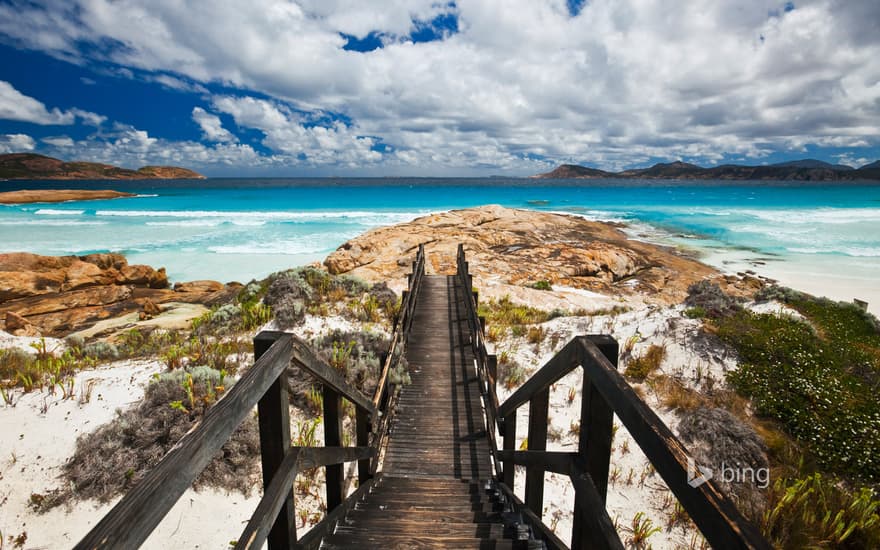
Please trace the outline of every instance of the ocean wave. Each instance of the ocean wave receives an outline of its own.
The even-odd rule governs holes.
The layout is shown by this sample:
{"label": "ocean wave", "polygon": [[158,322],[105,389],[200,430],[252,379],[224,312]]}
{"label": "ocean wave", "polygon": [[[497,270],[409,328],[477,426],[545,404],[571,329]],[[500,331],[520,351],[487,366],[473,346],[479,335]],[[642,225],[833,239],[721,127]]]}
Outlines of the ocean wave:
{"label": "ocean wave", "polygon": [[766,210],[760,209],[744,209],[735,212],[739,214],[749,216],[770,222],[784,224],[845,224],[865,222],[880,222],[880,208],[817,208],[813,209],[788,209],[784,210],[770,209]]}
{"label": "ocean wave", "polygon": [[33,220],[11,221],[5,220],[0,222],[0,226],[49,226],[53,227],[68,226],[97,226],[108,225],[110,222],[100,221],[61,220],[50,220]]}
{"label": "ocean wave", "polygon": [[791,253],[812,254],[830,254],[843,255],[855,257],[880,257],[880,248],[858,247],[827,248],[807,247],[790,247],[786,249]]}
{"label": "ocean wave", "polygon": [[164,210],[96,210],[96,216],[121,217],[155,217],[178,218],[219,218],[231,220],[246,219],[289,221],[320,219],[373,219],[399,221],[405,219],[413,219],[423,214],[419,212],[346,211],[317,211],[313,212],[293,211],[226,211],[204,210],[184,210],[180,211]]}
{"label": "ocean wave", "polygon": [[157,194],[137,194],[136,193],[135,198],[148,198],[159,197],[159,195]]}
{"label": "ocean wave", "polygon": [[85,210],[60,209],[56,209],[40,208],[33,213],[36,215],[81,215],[85,213]]}
{"label": "ocean wave", "polygon": [[572,215],[578,216],[590,221],[612,222],[619,223],[626,223],[630,221],[626,216],[627,212],[615,212],[591,209],[573,208],[565,210],[551,210],[546,212],[555,214]]}
{"label": "ocean wave", "polygon": [[146,222],[145,225],[150,226],[188,227],[217,227],[225,222],[222,220],[179,220],[177,221],[160,221]]}
{"label": "ocean wave", "polygon": [[261,254],[278,255],[314,254],[327,252],[333,249],[333,246],[323,246],[316,243],[303,242],[298,240],[288,240],[286,241],[252,242],[239,244],[221,245],[207,247],[208,251],[218,254],[251,254],[256,255]]}

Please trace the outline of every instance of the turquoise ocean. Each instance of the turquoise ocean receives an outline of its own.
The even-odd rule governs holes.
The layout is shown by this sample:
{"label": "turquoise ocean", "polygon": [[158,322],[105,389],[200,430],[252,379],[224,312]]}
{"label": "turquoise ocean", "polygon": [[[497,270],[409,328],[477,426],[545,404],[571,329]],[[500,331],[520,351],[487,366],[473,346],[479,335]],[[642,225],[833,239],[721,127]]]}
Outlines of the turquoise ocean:
{"label": "turquoise ocean", "polygon": [[789,286],[843,300],[866,299],[875,313],[880,306],[880,185],[805,184],[801,182],[698,182],[611,180],[581,180],[381,178],[361,179],[221,179],[199,181],[79,182],[3,182],[3,190],[46,188],[111,188],[136,193],[137,197],[100,201],[0,206],[0,252],[21,251],[55,255],[111,251],[125,254],[131,262],[166,267],[171,280],[210,279],[245,282],[277,270],[321,259],[347,240],[371,228],[406,221],[431,212],[489,204],[575,214],[593,220],[624,222],[632,238],[683,248],[722,270],[734,272],[747,270],[778,279]]}

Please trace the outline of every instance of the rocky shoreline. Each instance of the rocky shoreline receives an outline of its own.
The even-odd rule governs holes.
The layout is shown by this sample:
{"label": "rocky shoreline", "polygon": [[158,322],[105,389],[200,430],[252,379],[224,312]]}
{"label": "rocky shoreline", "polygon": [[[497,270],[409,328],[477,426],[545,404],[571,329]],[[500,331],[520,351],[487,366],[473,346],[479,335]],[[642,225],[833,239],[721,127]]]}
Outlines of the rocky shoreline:
{"label": "rocky shoreline", "polygon": [[[0,317],[5,331],[15,335],[60,337],[93,327],[97,323],[116,318],[127,318],[123,325],[130,322],[147,320],[178,304],[198,304],[206,306],[228,300],[241,286],[235,283],[227,285],[214,281],[201,281],[178,283],[171,287],[164,268],[155,269],[145,265],[129,265],[125,257],[119,254],[94,254],[83,256],[46,256],[20,252],[0,254]],[[111,332],[119,327],[110,322],[104,329]],[[134,318],[126,317],[134,313]]]}

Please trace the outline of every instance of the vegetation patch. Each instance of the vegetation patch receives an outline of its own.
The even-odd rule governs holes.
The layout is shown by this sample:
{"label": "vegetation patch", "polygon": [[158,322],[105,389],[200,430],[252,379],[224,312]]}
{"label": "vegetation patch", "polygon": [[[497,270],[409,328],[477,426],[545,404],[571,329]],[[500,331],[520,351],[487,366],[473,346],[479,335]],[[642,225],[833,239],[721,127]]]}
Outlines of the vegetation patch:
{"label": "vegetation patch", "polygon": [[814,455],[823,468],[872,481],[880,480],[880,403],[877,396],[880,361],[880,336],[873,325],[869,323],[849,305],[803,299],[791,303],[810,323],[774,315],[739,311],[715,322],[718,336],[736,350],[740,357],[740,367],[727,377],[736,389],[753,400],[758,414],[777,419]]}
{"label": "vegetation patch", "polygon": [[[74,499],[94,499],[105,502],[124,492],[136,483],[197,423],[225,390],[225,374],[206,367],[196,367],[155,376],[146,389],[144,398],[139,405],[117,414],[115,419],[78,439],[74,455],[63,467],[63,476],[69,487],[47,495],[39,495],[35,507],[46,509]],[[193,483],[195,488],[210,486],[249,494],[259,473],[259,435],[255,418],[249,415],[233,434],[214,459]]]}
{"label": "vegetation patch", "polygon": [[542,323],[554,318],[567,315],[564,311],[559,310],[547,311],[512,302],[508,295],[497,300],[492,299],[481,302],[478,308],[478,314],[486,318],[487,325],[512,326],[519,326]]}
{"label": "vegetation patch", "polygon": [[666,354],[666,347],[659,345],[653,344],[641,355],[630,359],[624,372],[626,377],[639,382],[644,381],[648,376],[659,368]]}

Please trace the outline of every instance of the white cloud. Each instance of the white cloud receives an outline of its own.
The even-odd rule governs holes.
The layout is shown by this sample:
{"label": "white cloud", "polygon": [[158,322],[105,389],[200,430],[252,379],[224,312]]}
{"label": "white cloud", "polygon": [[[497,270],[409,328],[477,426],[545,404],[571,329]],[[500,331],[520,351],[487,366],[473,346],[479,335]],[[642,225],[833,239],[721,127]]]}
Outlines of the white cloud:
{"label": "white cloud", "polygon": [[107,118],[94,113],[75,108],[67,111],[62,111],[57,108],[48,110],[44,104],[37,99],[24,95],[12,86],[9,82],[0,80],[0,119],[16,120],[43,125],[72,125],[78,117],[85,124],[98,126]]}
{"label": "white cloud", "polygon": [[[16,42],[67,59],[95,58],[188,83],[220,83],[251,90],[268,99],[214,98],[214,109],[232,115],[238,125],[265,132],[264,144],[285,157],[300,151],[316,163],[370,166],[379,162],[395,169],[425,172],[475,165],[526,173],[546,163],[524,159],[529,155],[544,155],[552,163],[569,160],[616,168],[658,157],[720,161],[726,154],[758,159],[779,150],[799,150],[806,146],[878,147],[880,111],[880,4],[875,0],[802,0],[788,13],[779,0],[731,0],[703,3],[650,0],[592,0],[572,19],[563,0],[460,0],[454,6],[434,0],[323,0],[227,2],[57,0],[0,6],[0,32]],[[414,44],[404,40],[416,23],[455,11],[460,32],[442,41]],[[367,53],[344,51],[342,33],[363,36],[374,30],[386,35],[386,47]],[[329,111],[343,114],[346,121],[311,125]],[[382,156],[373,150],[377,138],[394,149]],[[41,106],[43,118],[70,116]],[[83,43],[104,45],[117,42],[122,48],[82,48]]]}
{"label": "white cloud", "polygon": [[69,125],[74,123],[75,115],[69,112],[63,112],[56,108],[49,111],[43,103],[18,91],[8,82],[0,80],[0,118],[34,123],[44,125]]}
{"label": "white cloud", "polygon": [[199,107],[195,107],[192,112],[192,119],[200,126],[205,140],[213,142],[238,142],[237,138],[231,133],[223,127],[219,116],[209,113]]}
{"label": "white cloud", "polygon": [[68,148],[73,147],[75,143],[73,139],[67,136],[56,136],[54,137],[48,137],[40,138],[42,142],[54,147],[59,147]]}
{"label": "white cloud", "polygon": [[0,135],[0,154],[13,153],[17,153],[31,151],[35,148],[35,142],[33,138],[24,134],[7,134],[3,135]]}

